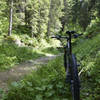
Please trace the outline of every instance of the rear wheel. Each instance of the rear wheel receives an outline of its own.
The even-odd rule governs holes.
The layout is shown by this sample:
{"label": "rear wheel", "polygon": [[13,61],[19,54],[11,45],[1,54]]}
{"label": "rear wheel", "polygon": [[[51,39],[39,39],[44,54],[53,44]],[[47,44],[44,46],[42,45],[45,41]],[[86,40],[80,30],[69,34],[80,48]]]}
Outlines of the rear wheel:
{"label": "rear wheel", "polygon": [[71,89],[73,100],[80,100],[80,86],[78,74],[77,64],[76,57],[73,55],[72,54],[71,61],[71,71],[70,69],[71,73],[71,82],[70,80],[71,84]]}

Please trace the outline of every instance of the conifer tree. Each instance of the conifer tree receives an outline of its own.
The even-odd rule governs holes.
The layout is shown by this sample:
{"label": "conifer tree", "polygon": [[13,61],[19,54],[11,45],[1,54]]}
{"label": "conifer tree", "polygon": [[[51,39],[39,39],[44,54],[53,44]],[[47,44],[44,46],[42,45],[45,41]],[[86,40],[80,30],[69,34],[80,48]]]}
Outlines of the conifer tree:
{"label": "conifer tree", "polygon": [[13,21],[12,23],[13,19],[13,0],[9,0],[10,9],[9,10],[9,26],[8,35],[11,36],[12,32],[12,25]]}

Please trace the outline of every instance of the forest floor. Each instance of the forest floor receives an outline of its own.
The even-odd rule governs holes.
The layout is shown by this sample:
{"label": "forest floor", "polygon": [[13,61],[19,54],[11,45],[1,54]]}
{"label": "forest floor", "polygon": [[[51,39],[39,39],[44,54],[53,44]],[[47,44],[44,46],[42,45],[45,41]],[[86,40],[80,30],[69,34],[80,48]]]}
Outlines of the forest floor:
{"label": "forest floor", "polygon": [[41,57],[35,60],[30,60],[22,63],[18,65],[17,65],[11,69],[6,71],[0,72],[0,88],[4,90],[4,91],[8,91],[8,85],[12,82],[21,80],[24,76],[32,72],[32,71],[37,69],[37,65],[45,64],[49,63],[47,62],[49,61],[56,58],[56,57],[60,55],[49,55],[45,57]]}

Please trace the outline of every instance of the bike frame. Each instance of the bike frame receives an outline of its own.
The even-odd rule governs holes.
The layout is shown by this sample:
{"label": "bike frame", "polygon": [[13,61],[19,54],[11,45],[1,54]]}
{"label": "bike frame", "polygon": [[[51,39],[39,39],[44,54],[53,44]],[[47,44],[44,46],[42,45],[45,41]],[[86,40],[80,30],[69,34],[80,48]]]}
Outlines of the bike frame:
{"label": "bike frame", "polygon": [[67,34],[69,35],[67,39],[67,43],[65,47],[64,48],[64,61],[65,71],[67,66],[66,59],[67,61],[67,56],[70,58],[72,54],[72,50],[71,37],[71,33]]}
{"label": "bike frame", "polygon": [[[75,39],[76,38],[81,35],[83,34],[78,34],[80,35],[76,34],[73,34],[77,32],[73,31],[67,31],[66,33],[68,34],[68,38],[67,36],[58,36],[60,35],[52,37],[53,38],[57,38],[59,41],[60,39],[60,41],[64,47],[64,62],[65,72],[67,73],[66,76],[66,83],[70,83],[71,87],[71,89],[73,100],[81,100],[78,98],[80,98],[79,83],[78,72],[77,67],[77,63],[76,58],[74,54],[72,54],[72,45],[71,40],[73,35]],[[67,41],[66,45],[64,45],[61,39],[62,38],[63,40],[63,38],[67,40]]]}

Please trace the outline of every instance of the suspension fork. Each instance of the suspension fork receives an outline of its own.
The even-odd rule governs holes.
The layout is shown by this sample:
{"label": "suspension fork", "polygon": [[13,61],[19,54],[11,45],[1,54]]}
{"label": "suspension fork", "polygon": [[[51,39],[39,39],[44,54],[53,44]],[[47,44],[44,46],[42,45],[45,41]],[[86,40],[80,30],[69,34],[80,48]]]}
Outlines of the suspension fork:
{"label": "suspension fork", "polygon": [[68,48],[68,53],[69,65],[69,74],[70,72],[72,76],[72,50],[71,37],[71,33],[69,33],[69,38],[67,42]]}
{"label": "suspension fork", "polygon": [[69,43],[69,55],[72,55],[72,49],[71,38],[71,32],[69,35],[68,45]]}
{"label": "suspension fork", "polygon": [[64,47],[64,62],[65,72],[67,67],[67,61],[66,63],[67,59],[67,54],[66,47]]}
{"label": "suspension fork", "polygon": [[[71,38],[71,33],[69,33],[69,39],[67,40],[67,44],[64,48],[64,62],[65,72],[67,68],[67,58],[68,60],[69,58],[69,62],[73,62],[71,60],[72,55],[72,51]],[[68,66],[71,68],[71,65]],[[66,57],[68,56],[68,58]],[[68,54],[68,55],[67,55],[67,54]]]}

